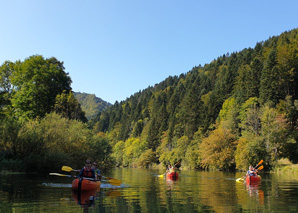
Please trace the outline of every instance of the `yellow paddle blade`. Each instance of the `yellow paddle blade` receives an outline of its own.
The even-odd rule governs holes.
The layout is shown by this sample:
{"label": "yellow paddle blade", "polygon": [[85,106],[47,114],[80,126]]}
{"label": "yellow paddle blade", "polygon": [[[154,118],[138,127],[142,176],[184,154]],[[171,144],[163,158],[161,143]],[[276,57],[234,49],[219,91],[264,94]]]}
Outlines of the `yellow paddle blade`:
{"label": "yellow paddle blade", "polygon": [[112,185],[120,186],[121,185],[121,181],[116,179],[111,180],[107,181]]}
{"label": "yellow paddle blade", "polygon": [[64,171],[65,171],[69,172],[74,171],[71,167],[67,166],[62,166],[61,170]]}
{"label": "yellow paddle blade", "polygon": [[107,179],[107,182],[111,184],[112,185],[120,186],[121,184],[121,180],[116,179],[114,178],[102,176],[102,178]]}
{"label": "yellow paddle blade", "polygon": [[244,179],[244,177],[242,177],[235,180],[238,182],[245,180]]}
{"label": "yellow paddle blade", "polygon": [[49,175],[61,176],[66,177],[71,177],[71,175],[67,175],[58,173],[49,173]]}
{"label": "yellow paddle blade", "polygon": [[163,178],[164,176],[164,174],[160,175],[158,175],[158,177]]}

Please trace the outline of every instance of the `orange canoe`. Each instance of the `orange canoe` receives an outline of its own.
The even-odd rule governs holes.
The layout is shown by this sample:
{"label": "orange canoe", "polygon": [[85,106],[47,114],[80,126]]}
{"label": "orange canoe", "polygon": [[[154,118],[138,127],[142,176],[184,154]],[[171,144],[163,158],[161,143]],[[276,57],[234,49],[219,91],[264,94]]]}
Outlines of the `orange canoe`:
{"label": "orange canoe", "polygon": [[75,190],[87,191],[92,190],[99,190],[100,188],[101,182],[99,181],[95,181],[82,178],[77,178],[73,180],[72,185],[72,189]]}

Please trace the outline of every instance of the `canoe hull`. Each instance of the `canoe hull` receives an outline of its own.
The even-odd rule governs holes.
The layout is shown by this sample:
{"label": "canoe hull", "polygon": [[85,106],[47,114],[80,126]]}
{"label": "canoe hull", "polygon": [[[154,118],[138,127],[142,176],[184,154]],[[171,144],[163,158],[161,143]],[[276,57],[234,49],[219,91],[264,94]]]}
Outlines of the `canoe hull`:
{"label": "canoe hull", "polygon": [[100,188],[101,182],[99,181],[93,181],[85,179],[84,179],[77,178],[73,180],[72,185],[72,189],[75,190],[88,191],[95,190],[99,190]]}
{"label": "canoe hull", "polygon": [[178,180],[179,176],[179,174],[178,173],[174,171],[175,172],[168,173],[166,174],[166,178],[172,180]]}
{"label": "canoe hull", "polygon": [[261,180],[261,176],[257,175],[259,176],[250,176],[246,177],[246,183],[248,184],[255,183],[259,183]]}

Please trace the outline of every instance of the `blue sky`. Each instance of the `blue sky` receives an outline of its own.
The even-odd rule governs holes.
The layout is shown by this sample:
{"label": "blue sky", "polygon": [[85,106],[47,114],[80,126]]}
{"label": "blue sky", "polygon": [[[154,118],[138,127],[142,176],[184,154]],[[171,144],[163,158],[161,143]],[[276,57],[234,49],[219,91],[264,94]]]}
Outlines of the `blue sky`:
{"label": "blue sky", "polygon": [[174,0],[95,0],[12,0],[1,2],[0,9],[0,62],[22,60],[37,54],[46,58],[55,57],[60,61],[64,62],[65,70],[71,77],[73,91],[93,94],[113,104],[116,100],[120,102],[137,92],[162,81],[169,76],[179,75],[187,72],[199,64],[203,65],[228,52],[232,53],[250,47],[254,47],[257,42],[266,40],[270,37],[298,27],[298,1],[290,0],[277,1],[277,0],[226,1]]}

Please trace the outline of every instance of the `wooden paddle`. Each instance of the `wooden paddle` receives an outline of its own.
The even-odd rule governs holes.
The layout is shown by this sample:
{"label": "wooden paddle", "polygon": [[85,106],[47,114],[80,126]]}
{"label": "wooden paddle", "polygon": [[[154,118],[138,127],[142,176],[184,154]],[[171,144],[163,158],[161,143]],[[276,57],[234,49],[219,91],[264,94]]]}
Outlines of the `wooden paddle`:
{"label": "wooden paddle", "polygon": [[[109,177],[101,176],[102,178],[107,179],[108,183],[110,183],[112,185],[120,186],[121,184],[121,180],[120,180],[113,178]],[[62,166],[61,170],[64,171],[70,172],[73,171],[77,172],[81,170],[77,170],[70,168],[72,167],[66,166]]]}
{"label": "wooden paddle", "polygon": [[[235,180],[238,182],[240,182],[240,181],[245,179],[246,176],[244,176]],[[262,160],[253,168],[255,169],[256,168],[263,163],[263,160]],[[263,166],[261,166],[257,169],[259,170],[263,169]]]}

